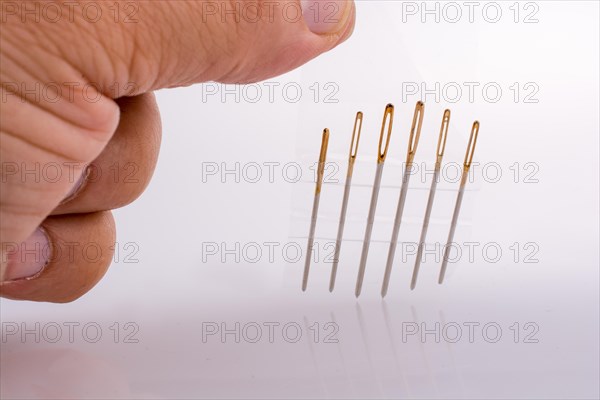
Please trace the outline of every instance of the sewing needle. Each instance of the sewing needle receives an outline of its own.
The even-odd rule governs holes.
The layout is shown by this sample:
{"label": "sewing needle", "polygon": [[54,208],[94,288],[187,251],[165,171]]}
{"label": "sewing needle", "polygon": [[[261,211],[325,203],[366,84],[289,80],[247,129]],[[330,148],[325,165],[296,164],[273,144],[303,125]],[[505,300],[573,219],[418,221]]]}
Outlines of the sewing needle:
{"label": "sewing needle", "polygon": [[480,123],[476,120],[473,125],[468,144],[463,167],[463,171],[454,211],[448,238],[444,251],[443,262],[440,271],[438,283],[442,284],[445,276],[449,255],[450,246],[453,240],[454,235],[461,206],[465,186],[468,179],[468,174],[472,161],[478,136]]}
{"label": "sewing needle", "polygon": [[339,224],[334,255],[334,262],[332,268],[330,280],[329,291],[332,292],[334,288],[339,261],[345,221],[351,186],[352,176],[358,148],[363,118],[363,113],[359,111],[356,115],[351,142],[350,147],[348,166],[345,185]]}
{"label": "sewing needle", "polygon": [[302,284],[302,290],[305,291],[307,286],[309,272],[314,241],[315,228],[317,220],[320,196],[323,180],[326,156],[329,138],[329,131],[326,127],[323,132],[317,172],[316,187],[313,205],[310,229],[309,233],[306,258]]}
{"label": "sewing needle", "polygon": [[[383,169],[389,145],[392,130],[394,110],[393,104],[388,104],[385,109],[380,136],[376,171],[367,221],[360,263],[355,292],[356,297],[359,297],[362,288],[371,236],[375,215],[376,207],[380,188]],[[387,124],[387,135],[384,149],[382,147],[386,124]]]}

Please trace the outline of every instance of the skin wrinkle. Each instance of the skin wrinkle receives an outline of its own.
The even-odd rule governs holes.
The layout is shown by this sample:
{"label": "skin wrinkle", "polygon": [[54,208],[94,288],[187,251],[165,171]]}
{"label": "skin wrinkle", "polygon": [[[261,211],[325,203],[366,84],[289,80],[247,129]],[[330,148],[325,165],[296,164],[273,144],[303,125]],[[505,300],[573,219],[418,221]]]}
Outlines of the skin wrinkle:
{"label": "skin wrinkle", "polygon": [[[84,66],[91,69],[83,73],[88,72],[87,76],[84,75],[86,81],[97,77],[104,76],[104,81],[95,82],[100,85],[103,93],[109,99],[111,96],[105,92],[111,84],[117,81],[117,72],[114,67],[114,63],[110,62],[110,57],[104,57],[111,53],[119,55],[119,52],[107,52],[110,46],[106,46],[103,42],[104,34],[100,30],[103,25],[104,20],[94,23],[89,22],[80,17],[75,20],[75,24],[71,24],[74,28],[74,34],[79,35],[81,29],[88,36],[82,41],[86,45],[75,47],[79,50],[87,50],[91,47],[90,44],[99,46],[103,51],[101,52],[95,49],[87,54],[83,54],[79,53],[79,59],[76,64],[80,66]],[[70,52],[63,56],[69,58],[74,55]],[[112,36],[111,30],[107,30],[106,35]],[[105,61],[105,58],[109,59],[107,63],[100,64],[101,61]],[[103,9],[103,15],[108,15],[106,9]],[[59,38],[66,33],[58,32]]]}
{"label": "skin wrinkle", "polygon": [[[134,32],[129,33],[133,40],[133,51],[130,57],[128,73],[129,79],[134,81],[136,90],[128,93],[128,96],[139,95],[146,92],[151,88],[157,86],[160,78],[163,74],[165,60],[163,56],[164,51],[156,52],[152,46],[147,46],[143,41],[144,35],[139,34],[140,31],[146,31],[148,36],[146,39],[154,43],[159,42],[160,46],[169,45],[168,41],[164,40],[163,27],[155,31],[150,27],[160,25],[160,21],[154,21],[150,14],[146,17],[152,18],[153,23],[148,26],[140,26],[135,23]],[[158,62],[148,62],[154,59],[158,59]],[[168,30],[172,26],[168,23]],[[139,77],[144,77],[143,82]],[[134,76],[135,71],[138,76]]]}
{"label": "skin wrinkle", "polygon": [[[135,34],[131,34],[133,43],[133,50],[131,55],[128,61],[127,67],[129,71],[139,70],[141,64],[143,67],[149,63],[143,61],[140,65],[140,60],[146,60],[151,59],[145,53],[143,47],[139,41],[139,36]],[[141,91],[144,91],[140,82],[135,81],[135,79],[133,79],[134,85],[133,89],[130,89],[127,93],[123,93],[124,96],[130,96],[136,94]],[[126,30],[123,30],[123,34],[127,36]],[[147,71],[146,73],[142,75],[150,75]],[[129,72],[129,76],[131,77],[131,72]]]}
{"label": "skin wrinkle", "polygon": [[[81,60],[86,60],[87,56],[79,55],[79,60],[72,60],[75,53],[90,47],[90,43],[97,43],[97,36],[95,36],[93,30],[97,24],[87,22],[82,20],[79,14],[74,14],[78,17],[71,22],[49,23],[43,24],[43,29],[30,29],[27,31],[33,34],[37,42],[43,44],[42,48],[50,47],[56,56],[56,60],[68,65],[73,73],[73,77],[77,82],[81,81],[85,84],[92,83],[87,80],[85,74],[79,73],[80,69],[75,66],[75,64],[82,64]],[[68,10],[63,10],[63,15],[68,15]],[[77,44],[78,41],[85,44],[82,46]],[[63,45],[68,41],[69,45]],[[65,9],[68,6],[64,5]]]}
{"label": "skin wrinkle", "polygon": [[[228,43],[224,46],[219,46],[219,50],[223,53],[222,57],[231,60],[233,59],[233,64],[226,67],[228,68],[221,68],[223,72],[218,77],[215,81],[221,82],[225,82],[229,81],[228,77],[240,75],[238,71],[243,71],[247,61],[247,56],[250,52],[251,46],[244,43],[240,47],[237,42],[235,45],[231,45],[231,41],[235,40],[234,38],[246,36],[240,32],[241,24],[235,24],[236,34],[232,37],[226,35],[226,40]],[[235,57],[230,56],[240,53],[239,48],[244,48],[242,55]]]}
{"label": "skin wrinkle", "polygon": [[[3,206],[2,212],[6,211],[10,214],[17,214],[25,216],[34,217],[44,217],[45,215],[41,214],[37,206],[33,205],[29,205],[24,201],[11,201],[11,199],[3,198],[0,200],[0,204]],[[34,192],[35,197],[47,195],[50,192],[47,190],[39,190],[35,186],[28,186],[24,187],[24,191]],[[28,196],[31,197],[31,194]]]}
{"label": "skin wrinkle", "polygon": [[[115,99],[122,97],[134,96],[147,91],[151,86],[144,84],[133,74],[133,71],[138,71],[139,75],[144,76],[150,75],[151,68],[147,67],[149,64],[148,60],[152,59],[146,52],[150,46],[146,46],[140,41],[139,24],[130,24],[129,29],[124,29],[120,27],[116,29],[107,31],[107,27],[97,27],[97,33],[98,39],[102,47],[108,63],[113,69],[114,82],[107,82],[111,85],[116,84],[118,88],[118,93],[105,92],[105,96]],[[123,51],[114,51],[115,46]],[[114,45],[118,40],[118,46]],[[133,82],[133,86],[128,84]]]}
{"label": "skin wrinkle", "polygon": [[[177,39],[179,36],[172,30],[175,25],[167,24],[163,24],[162,21],[156,19],[152,13],[148,13],[146,14],[151,26],[161,26],[161,28],[154,31],[157,36],[156,40],[159,44],[158,48],[163,49],[172,45],[173,38]],[[168,71],[169,60],[164,57],[168,53],[160,50],[158,53],[158,67],[151,86],[156,87],[160,86],[161,77],[165,74],[173,75],[173,71]],[[179,15],[172,6],[171,2],[166,2],[161,4],[161,7],[166,7],[167,9],[162,15],[178,16]],[[181,61],[177,59],[176,69],[179,69],[179,64]],[[181,23],[177,26],[185,26],[183,21],[177,21]],[[179,47],[182,47],[182,42],[178,41]],[[188,51],[182,51],[183,54],[188,54]]]}
{"label": "skin wrinkle", "polygon": [[[107,99],[111,97],[106,92],[110,87],[110,83],[116,82],[116,79],[110,79],[111,76],[116,78],[116,72],[114,68],[109,69],[112,65],[100,62],[109,58],[99,56],[100,53],[107,55],[106,51],[98,52],[95,46],[101,46],[105,51],[106,47],[101,44],[101,37],[99,29],[103,22],[94,23],[86,21],[76,14],[76,18],[71,22],[67,22],[52,24],[45,24],[43,29],[38,30],[47,34],[45,40],[53,44],[55,50],[55,54],[59,60],[69,65],[73,71],[79,71],[74,77],[75,81],[80,82],[84,85],[92,84],[96,87],[100,86],[101,92]],[[104,82],[100,81],[96,82],[89,79],[92,77],[97,77],[102,76],[109,78]],[[86,69],[77,68],[75,65],[85,65]],[[103,15],[108,15],[104,9]],[[68,45],[60,45],[68,42]]]}
{"label": "skin wrinkle", "polygon": [[[28,68],[30,64],[25,64],[17,59],[16,57],[12,56],[10,51],[4,51],[6,48],[6,42],[13,46],[12,47],[13,53],[16,53],[15,48],[18,48],[17,44],[5,39],[5,42],[2,47],[1,53],[3,61],[6,62],[7,59],[15,64],[18,68],[20,72],[24,72],[26,76],[32,79],[32,80],[39,81],[39,79],[36,79],[35,74]],[[17,79],[7,80],[3,79],[1,83],[2,87],[6,88],[5,83],[17,82]],[[14,93],[17,94],[21,97],[21,93]],[[26,52],[24,55],[27,56]],[[28,61],[33,61],[32,59]]]}
{"label": "skin wrinkle", "polygon": [[[250,37],[250,40],[247,46],[245,46],[245,51],[238,56],[239,63],[237,67],[241,70],[244,69],[244,62],[249,58],[247,54],[250,54],[252,49],[256,48],[256,46],[259,37],[262,37],[265,30],[265,26],[261,23],[255,23],[256,27],[252,27],[254,32],[248,34],[247,37]],[[236,24],[236,28],[237,30],[236,35],[239,35],[242,28],[242,24]],[[245,37],[246,37],[246,32],[240,34]],[[243,25],[246,26],[246,24]]]}
{"label": "skin wrinkle", "polygon": [[[257,75],[257,71],[263,70],[272,61],[265,57],[258,57],[250,73],[245,75],[252,76]],[[276,43],[277,48],[278,46],[277,52],[281,55],[291,51],[293,54],[297,54],[297,49],[295,45],[289,46],[282,48],[280,44]],[[248,83],[253,79],[248,79],[248,77],[242,77],[234,79],[237,83]],[[258,40],[258,35],[255,35],[252,44],[255,45]],[[261,24],[257,29],[261,33],[261,29],[265,29],[265,26]],[[236,72],[237,73],[232,73],[232,76],[240,76],[240,74]],[[224,77],[223,80],[231,80],[226,77]],[[287,57],[279,57],[282,59],[288,59]],[[292,60],[295,58],[291,57],[289,59]],[[242,70],[247,70],[247,68],[243,68]],[[311,51],[312,54],[315,51]]]}
{"label": "skin wrinkle", "polygon": [[[4,76],[0,85],[3,89],[19,97],[20,100],[29,104],[35,107],[51,113],[53,112],[48,107],[44,107],[44,102],[34,102],[22,94],[20,85],[18,91],[11,90],[11,88],[6,86],[5,82],[22,82],[25,80],[18,80],[14,78],[4,79]],[[3,50],[2,55],[4,60],[9,60],[17,66],[20,72],[24,72],[26,76],[36,83],[40,83],[45,81],[39,77],[36,77],[27,66],[29,64],[24,64],[15,57],[11,55],[11,51],[4,52]],[[66,121],[64,122],[74,123],[74,121],[63,119],[61,115],[56,116]],[[20,53],[27,58],[28,54],[29,53],[24,52]],[[13,52],[18,53],[14,49]]]}
{"label": "skin wrinkle", "polygon": [[[22,193],[23,191],[34,193],[35,197],[46,195],[50,192],[48,187],[37,185],[23,185],[22,190],[14,191],[3,190],[0,194],[0,204],[15,204],[19,207],[25,207],[27,203],[27,199],[30,194],[26,193]],[[9,157],[12,155],[21,154],[23,150],[17,151],[11,151],[10,149],[16,147],[9,144],[8,146],[3,146],[1,154],[4,157],[9,156],[8,159],[16,159],[13,157]],[[35,147],[33,152],[39,152],[44,153],[44,150]],[[43,155],[35,158],[37,159],[44,159]],[[60,162],[68,162],[68,160],[57,160]],[[64,189],[64,194],[66,195],[68,189]],[[30,146],[26,142],[23,146]],[[6,143],[7,137],[4,138],[4,143]]]}
{"label": "skin wrinkle", "polygon": [[[15,205],[11,203],[1,202],[3,208],[2,212],[5,212],[10,215],[19,215],[28,217],[43,218],[45,217],[45,214],[41,214],[39,210],[35,210],[24,209],[21,204]],[[9,210],[4,209],[8,204]],[[15,209],[20,208],[17,210]]]}
{"label": "skin wrinkle", "polygon": [[[74,74],[74,80],[79,83],[81,87],[88,85],[93,85],[94,90],[100,85],[100,93],[108,99],[112,97],[107,92],[116,80],[104,82],[100,81],[92,81],[88,77],[107,76],[112,76],[116,78],[117,74],[108,52],[103,52],[105,57],[99,57],[97,51],[91,51],[91,55],[82,53],[82,49],[88,51],[96,44],[100,47],[105,50],[107,46],[102,46],[101,39],[102,35],[99,34],[100,23],[91,23],[83,20],[79,15],[73,23],[61,24],[56,30],[54,37],[48,41],[53,42],[56,53],[59,57],[60,61],[70,66],[71,71],[79,71]],[[63,43],[71,40],[81,41],[85,45],[64,46],[60,46],[59,43]],[[97,63],[99,59],[109,60],[108,64],[112,69],[112,74],[107,73],[106,65]],[[74,65],[86,66],[91,64],[96,66],[87,73]],[[73,51],[73,48],[79,50],[79,54]],[[64,29],[66,24],[68,29]],[[105,15],[106,10],[102,12]]]}
{"label": "skin wrinkle", "polygon": [[[23,185],[22,187],[23,191],[30,192],[29,194],[21,193],[21,191],[17,192],[20,196],[16,199],[17,201],[12,200],[12,202],[10,197],[2,197],[2,202],[9,204],[14,204],[19,207],[26,207],[28,206],[25,200],[33,196],[37,197],[40,196],[44,196],[51,192],[47,187],[39,185]],[[65,196],[68,192],[68,188],[59,192]],[[31,207],[31,213],[38,208]]]}
{"label": "skin wrinkle", "polygon": [[[10,197],[2,197],[1,202],[9,204],[13,204],[16,206],[25,208],[29,205],[24,201],[32,196],[38,197],[46,195],[51,192],[48,188],[40,185],[23,185],[22,190],[31,193],[26,194],[21,192],[22,191],[17,192],[20,196],[16,199],[17,201],[12,200],[12,202]],[[38,209],[32,206],[30,213],[34,211]],[[64,190],[62,191],[66,196],[66,192]]]}
{"label": "skin wrinkle", "polygon": [[[195,62],[186,62],[189,60],[179,60],[179,63],[185,62],[200,65],[206,64],[205,60],[210,60],[210,64],[202,71],[192,75],[185,71],[183,75],[194,76],[180,82],[188,84],[201,80],[222,81],[223,76],[229,75],[230,71],[236,68],[242,64],[243,57],[249,54],[250,48],[244,45],[244,38],[240,42],[240,38],[248,37],[240,31],[241,25],[247,25],[242,19],[240,24],[231,22],[235,20],[230,16],[225,20],[228,22],[222,23],[219,15],[212,15],[207,18],[195,6],[191,6],[191,12],[185,14],[190,18],[192,23],[185,25],[198,26],[197,35],[198,39],[196,42],[203,48],[203,52],[198,52],[197,49],[191,49],[183,54],[192,54],[197,61]],[[229,1],[229,9],[233,9],[233,1]],[[224,65],[224,59],[229,64],[233,63],[233,65]],[[240,55],[240,49],[243,49],[244,54]],[[235,29],[235,33],[231,33],[231,29]],[[199,60],[197,56],[205,56]],[[197,20],[202,21],[199,23],[193,23]]]}
{"label": "skin wrinkle", "polygon": [[[101,32],[100,27],[96,24],[92,24],[94,31],[93,37],[99,48],[94,51],[91,66],[93,74],[85,78],[96,82],[100,86],[102,94],[108,98],[113,98],[114,94],[109,92],[113,86],[114,83],[120,91],[121,83],[118,65],[126,63],[123,57],[122,51],[117,51],[109,55],[109,51],[110,47],[120,48],[124,47],[122,43],[118,43],[114,38],[115,34],[111,31],[105,32]],[[102,75],[103,79],[99,79]],[[106,43],[108,37],[108,43]]]}
{"label": "skin wrinkle", "polygon": [[[6,124],[2,124],[0,127],[2,133],[9,137],[28,144],[36,148],[44,151],[61,159],[76,162],[85,163],[90,161],[89,156],[79,157],[74,157],[71,155],[57,151],[29,138],[24,135],[20,135],[13,131],[13,129],[6,126]],[[78,127],[74,127],[78,135],[83,135],[86,141],[90,140],[97,143],[97,145],[103,147],[106,142],[103,138],[99,138],[97,134],[102,132],[97,132],[87,129]],[[68,134],[71,132],[66,128],[73,127],[68,121],[65,121],[55,114],[46,111],[41,109],[39,111],[50,115],[42,115],[41,117],[52,117],[57,118],[59,121],[68,125],[62,130],[63,134]],[[96,147],[95,143],[92,147]]]}
{"label": "skin wrinkle", "polygon": [[[28,96],[23,96],[20,90],[17,92],[6,87],[3,82],[2,87],[3,89],[13,93],[26,103],[46,113],[58,118],[62,121],[72,126],[92,132],[97,132],[102,134],[105,132],[99,131],[95,131],[94,127],[84,126],[80,121],[68,119],[66,115],[54,112],[50,107],[44,107],[45,102],[35,102],[29,99]],[[26,67],[14,56],[10,55],[10,51],[3,51],[2,54],[3,58],[9,59],[22,69],[27,74],[29,74],[32,81],[42,84],[45,80],[33,73]],[[83,87],[90,82],[80,81],[74,78],[72,82],[76,82],[80,86],[72,88],[73,92],[74,98],[80,97],[83,92]],[[89,111],[84,109],[91,107],[81,107],[79,103],[70,102],[63,97],[64,101],[68,102],[68,105],[76,107],[80,109],[84,112]],[[25,57],[29,57],[30,52],[20,52]],[[55,59],[60,63],[65,63],[64,59]],[[52,53],[47,53],[44,49],[40,49],[51,57],[52,57]],[[76,71],[67,63],[71,72]],[[14,53],[19,53],[19,51],[13,48]],[[12,78],[16,81],[23,81],[23,79],[19,80]],[[43,67],[40,71],[46,71]],[[46,56],[42,58],[47,60]],[[32,60],[32,65],[34,60]]]}
{"label": "skin wrinkle", "polygon": [[[132,96],[143,93],[154,87],[161,86],[160,81],[164,75],[172,75],[167,66],[174,63],[174,70],[186,70],[180,66],[192,64],[182,57],[168,60],[164,58],[165,51],[159,51],[157,57],[149,53],[153,47],[146,42],[155,43],[159,42],[161,47],[173,47],[172,38],[179,36],[172,31],[172,27],[184,25],[181,23],[174,23],[164,24],[164,21],[156,21],[154,17],[157,11],[163,19],[166,14],[171,18],[177,18],[183,13],[175,11],[169,1],[159,5],[150,12],[143,15],[139,24],[130,24],[127,29],[120,29],[123,36],[129,36],[129,40],[124,39],[122,43],[131,43],[131,45],[122,47],[123,51],[114,51],[108,44],[104,44],[106,53],[116,55],[125,67],[125,73],[116,75],[126,77],[118,81],[130,80],[136,86],[123,95]],[[197,49],[181,50],[181,54],[198,54]],[[158,12],[160,8],[166,6],[173,12]],[[159,62],[148,62],[157,58]],[[205,41],[199,40],[201,46]],[[155,25],[161,28],[155,29]]]}
{"label": "skin wrinkle", "polygon": [[[113,94],[109,92],[115,83],[119,89],[121,89],[120,85],[124,82],[120,79],[123,75],[119,71],[117,60],[122,59],[124,51],[112,51],[111,48],[124,49],[124,42],[118,43],[112,40],[115,35],[111,29],[106,32],[101,31],[101,24],[91,24],[94,31],[93,38],[93,43],[97,43],[99,48],[93,52],[92,65],[96,70],[93,75],[86,79],[92,78],[101,88],[102,94],[108,98],[114,98]],[[105,43],[108,36],[110,43]],[[107,70],[112,70],[112,73],[107,73]],[[125,60],[121,60],[123,64],[126,64]],[[86,65],[81,62],[80,65]]]}
{"label": "skin wrinkle", "polygon": [[[17,96],[22,103],[25,103],[43,112],[59,119],[60,121],[65,123],[76,128],[92,132],[95,130],[89,128],[88,126],[78,125],[77,121],[73,121],[68,119],[63,115],[55,113],[50,109],[43,107],[39,102],[35,102],[31,101],[27,96],[23,97],[20,92],[16,92],[7,87],[3,84],[0,84],[1,89],[9,92]],[[75,92],[83,93],[79,89],[75,88],[73,90],[74,94],[74,98],[76,96]],[[99,133],[103,133],[105,132],[97,131]],[[69,102],[68,104],[74,104]]]}
{"label": "skin wrinkle", "polygon": [[19,135],[13,131],[3,126],[0,131],[0,137],[2,137],[4,141],[8,138],[21,142],[25,144],[33,147],[51,155],[62,160],[66,160],[70,162],[84,163],[88,161],[80,159],[78,160],[63,153],[54,150],[49,148],[42,144],[36,143],[27,138],[22,135]]}
{"label": "skin wrinkle", "polygon": [[[228,34],[222,30],[221,24],[215,24],[208,21],[204,22],[204,15],[191,5],[188,13],[177,13],[174,9],[172,15],[184,17],[187,21],[180,21],[182,26],[192,26],[197,28],[187,34],[194,35],[197,39],[193,41],[198,48],[194,48],[184,47],[187,42],[186,40],[180,40],[178,46],[181,50],[179,53],[183,55],[188,55],[189,58],[180,57],[176,59],[176,63],[172,69],[180,71],[182,76],[177,78],[169,87],[184,86],[188,86],[195,82],[202,80],[214,80],[214,73],[212,73],[221,62],[214,49],[220,47],[217,39]],[[192,74],[189,73],[190,65],[202,65],[205,67]],[[162,45],[171,46],[169,39]],[[183,39],[183,35],[176,35],[176,37]],[[195,23],[197,19],[201,22],[199,24]],[[211,61],[206,64],[206,60]]]}

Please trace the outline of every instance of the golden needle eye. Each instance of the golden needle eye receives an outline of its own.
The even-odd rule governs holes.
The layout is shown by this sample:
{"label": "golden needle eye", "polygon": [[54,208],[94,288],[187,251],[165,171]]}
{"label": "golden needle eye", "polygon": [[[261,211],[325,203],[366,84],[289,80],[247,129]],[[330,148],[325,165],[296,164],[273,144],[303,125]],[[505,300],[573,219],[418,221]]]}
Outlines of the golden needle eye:
{"label": "golden needle eye", "polygon": [[440,130],[440,133],[437,146],[437,163],[441,162],[441,160],[444,154],[446,144],[446,140],[449,127],[450,118],[451,114],[450,110],[446,109],[444,113]]}
{"label": "golden needle eye", "polygon": [[319,159],[317,173],[316,194],[320,193],[323,180],[324,171],[325,167],[326,157],[328,147],[329,135],[329,129],[325,128],[322,137],[322,141]]}
{"label": "golden needle eye", "polygon": [[420,101],[416,105],[414,113],[413,118],[411,129],[409,137],[409,141],[407,155],[407,163],[413,162],[412,161],[416,152],[420,136],[422,124],[424,113],[424,103]]}
{"label": "golden needle eye", "polygon": [[[385,109],[381,130],[379,142],[379,146],[378,161],[380,163],[384,162],[386,157],[390,141],[393,123],[394,111],[394,107],[392,104],[388,104]],[[387,134],[385,143],[385,147],[383,147],[383,141],[384,135],[386,131],[386,124],[387,126]]]}
{"label": "golden needle eye", "polygon": [[351,142],[350,150],[350,154],[349,156],[351,160],[355,159],[357,154],[360,137],[362,127],[363,117],[363,113],[359,111],[356,115],[353,131]]}
{"label": "golden needle eye", "polygon": [[467,151],[465,156],[464,167],[465,169],[469,169],[471,165],[473,157],[478,136],[480,123],[476,120],[473,124],[469,141],[467,148]]}

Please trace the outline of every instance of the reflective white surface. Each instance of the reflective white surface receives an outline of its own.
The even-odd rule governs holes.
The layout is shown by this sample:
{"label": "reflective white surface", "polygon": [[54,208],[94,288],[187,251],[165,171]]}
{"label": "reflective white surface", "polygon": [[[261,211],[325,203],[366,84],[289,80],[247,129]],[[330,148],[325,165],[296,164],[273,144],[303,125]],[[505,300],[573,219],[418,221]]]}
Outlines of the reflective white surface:
{"label": "reflective white surface", "polygon": [[[599,397],[598,118],[598,2],[539,2],[538,24],[513,24],[508,16],[500,23],[423,24],[414,19],[401,23],[401,2],[360,2],[355,36],[341,48],[276,81],[301,85],[304,95],[297,104],[277,99],[255,103],[203,96],[203,86],[159,92],[164,125],[163,148],[156,175],[146,194],[137,203],[116,212],[119,251],[106,278],[90,293],[73,304],[60,305],[1,301],[1,398],[595,398]],[[427,98],[424,125],[416,162],[432,162],[443,109],[450,106],[453,113],[445,162],[461,163],[473,119],[483,122],[475,157],[479,163],[497,163],[503,176],[496,182],[491,168],[468,185],[455,241],[475,243],[472,260],[466,254],[449,268],[445,285],[437,286],[438,250],[425,255],[416,291],[408,290],[415,254],[397,255],[388,296],[383,303],[379,294],[414,102],[421,98],[402,94],[402,82],[497,82],[503,89],[502,99],[494,104],[477,97],[474,102]],[[332,130],[328,159],[339,163],[338,181],[324,185],[316,239],[324,247],[312,266],[307,293],[300,292],[303,261],[281,251],[285,245],[305,247],[313,188],[310,166],[316,159],[324,126]],[[381,115],[386,102],[396,103],[397,115],[384,175],[362,296],[356,301],[353,293],[372,180]],[[332,295],[327,290],[331,263],[327,261],[327,243],[335,241],[347,151],[354,115],[359,108],[366,113],[348,213],[336,288]],[[431,174],[421,179],[412,176],[400,238],[404,243],[418,240]],[[427,242],[445,242],[457,187],[441,181],[433,211]],[[537,83],[536,103],[515,102],[511,84]],[[315,102],[311,85],[336,83],[338,103]],[[264,177],[258,183],[222,171],[258,162]],[[293,161],[303,166],[303,176],[292,184],[282,168]],[[264,163],[277,163],[270,183]],[[220,168],[216,175],[206,174],[208,164]],[[222,328],[234,331],[221,337]],[[489,254],[481,248],[492,243]]]}
{"label": "reflective white surface", "polygon": [[[163,301],[160,295],[117,310],[113,307],[98,307],[82,304],[75,310],[52,310],[52,318],[42,318],[42,327],[50,320],[62,324],[63,338],[56,344],[44,343],[44,339],[56,337],[54,331],[41,329],[41,344],[36,344],[31,333],[25,345],[13,336],[2,346],[2,398],[193,398],[297,397],[369,398],[488,398],[533,397],[538,398],[593,397],[597,380],[597,324],[582,325],[582,316],[574,311],[584,303],[559,294],[554,305],[545,304],[550,292],[528,290],[524,285],[508,294],[496,286],[509,280],[467,279],[477,290],[453,283],[433,294],[413,293],[382,302],[375,296],[367,296],[357,303],[348,295],[322,296],[311,290],[307,295],[245,290],[211,290],[191,282],[202,280],[201,274],[192,274],[186,284],[177,283],[181,295]],[[95,327],[83,332],[83,325],[92,321],[102,328],[102,338],[95,344]],[[68,330],[64,323],[75,320],[82,324],[73,330],[74,344],[68,344]],[[35,321],[41,318],[21,314],[3,319]],[[120,336],[115,344],[114,321],[120,322]],[[223,338],[215,328],[231,330]],[[254,287],[252,278],[243,274],[241,278]],[[133,322],[139,331],[124,326],[125,322]],[[529,298],[525,305],[518,298]]]}

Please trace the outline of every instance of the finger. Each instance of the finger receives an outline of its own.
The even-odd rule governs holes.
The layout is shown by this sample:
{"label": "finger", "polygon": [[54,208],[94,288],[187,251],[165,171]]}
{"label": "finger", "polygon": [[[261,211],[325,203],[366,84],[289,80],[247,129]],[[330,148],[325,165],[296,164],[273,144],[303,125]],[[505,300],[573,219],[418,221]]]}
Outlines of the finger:
{"label": "finger", "polygon": [[123,98],[117,100],[121,110],[121,118],[117,130],[103,151],[87,168],[81,179],[76,182],[67,198],[51,213],[54,215],[73,213],[84,213],[115,209],[128,204],[138,198],[147,186],[153,174],[157,161],[161,138],[161,126],[160,117],[154,94],[149,93],[140,96]]}
{"label": "finger", "polygon": [[[354,26],[355,6],[353,0],[211,1],[183,0],[177,1],[79,2],[72,15],[73,22],[64,17],[51,22],[43,19],[37,24],[55,47],[68,42],[73,51],[60,53],[89,80],[97,84],[105,95],[115,98],[167,87],[181,86],[204,81],[217,81],[229,83],[243,83],[263,80],[290,71],[344,41],[352,32]],[[27,18],[20,9],[8,21]],[[70,11],[67,6],[63,5],[63,16]]]}
{"label": "finger", "polygon": [[[32,234],[36,228],[67,194],[85,165],[96,158],[114,133],[119,121],[119,109],[115,102],[91,88],[87,92],[85,99],[82,95],[82,89],[70,86],[76,94],[63,96],[60,91],[72,83],[75,77],[82,83],[81,75],[60,56],[52,55],[44,45],[44,36],[38,32],[39,38],[31,37],[38,27],[33,24],[12,24],[2,22],[3,37],[0,52],[2,59],[0,70],[0,93],[1,97],[0,120],[0,242],[20,243]],[[0,246],[0,281],[6,268],[5,258]],[[54,82],[55,86],[48,87],[44,82]]]}
{"label": "finger", "polygon": [[0,285],[0,296],[20,300],[44,301],[61,303],[75,300],[91,289],[104,275],[112,260],[115,238],[115,230],[114,221],[110,212],[94,213],[51,217],[45,220],[41,227],[24,243],[3,243],[8,259],[4,280]]}

